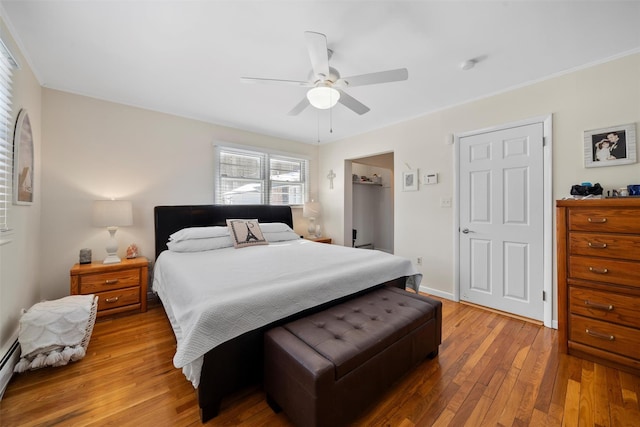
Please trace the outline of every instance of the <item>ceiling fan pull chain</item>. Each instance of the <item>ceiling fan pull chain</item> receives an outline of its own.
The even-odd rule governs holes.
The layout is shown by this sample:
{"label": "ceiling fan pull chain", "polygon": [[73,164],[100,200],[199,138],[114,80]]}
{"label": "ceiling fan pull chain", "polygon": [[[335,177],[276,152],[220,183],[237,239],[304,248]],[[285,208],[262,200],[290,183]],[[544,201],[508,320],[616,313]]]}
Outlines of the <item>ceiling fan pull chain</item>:
{"label": "ceiling fan pull chain", "polygon": [[329,110],[330,116],[330,133],[333,133],[332,122],[332,114],[333,108]]}
{"label": "ceiling fan pull chain", "polygon": [[318,109],[317,114],[317,142],[319,145],[320,141],[320,113]]}

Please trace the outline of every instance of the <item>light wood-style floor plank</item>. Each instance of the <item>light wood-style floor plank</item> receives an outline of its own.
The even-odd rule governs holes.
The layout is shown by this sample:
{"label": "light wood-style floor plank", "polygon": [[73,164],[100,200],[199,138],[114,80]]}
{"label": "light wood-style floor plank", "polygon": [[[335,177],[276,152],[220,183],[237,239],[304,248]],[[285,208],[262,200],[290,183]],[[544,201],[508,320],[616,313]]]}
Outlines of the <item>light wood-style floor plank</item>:
{"label": "light wood-style floor plank", "polygon": [[[640,377],[584,360],[558,353],[557,331],[475,307],[443,300],[443,341],[438,358],[420,363],[410,374],[402,378],[379,400],[373,403],[353,425],[360,426],[398,426],[402,427],[443,426],[637,426],[640,419]],[[146,313],[99,321],[95,327],[86,358],[64,367],[44,369],[14,376],[0,404],[0,426],[200,426],[196,394],[181,372],[172,365],[176,342],[162,307],[156,306]],[[207,426],[230,426],[243,425],[272,427],[291,426],[285,414],[274,414],[267,404],[261,388],[256,385],[226,399],[219,416],[209,422]]]}

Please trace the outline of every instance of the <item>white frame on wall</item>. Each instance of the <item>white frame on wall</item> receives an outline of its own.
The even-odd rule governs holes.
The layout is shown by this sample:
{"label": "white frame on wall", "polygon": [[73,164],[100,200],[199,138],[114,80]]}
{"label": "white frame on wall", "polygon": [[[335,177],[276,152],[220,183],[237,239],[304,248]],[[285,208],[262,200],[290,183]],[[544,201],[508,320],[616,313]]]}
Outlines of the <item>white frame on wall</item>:
{"label": "white frame on wall", "polygon": [[[584,131],[584,160],[586,168],[597,167],[603,167],[636,163],[636,136],[635,123],[623,125]],[[597,150],[602,150],[602,143],[609,143],[609,146],[614,145],[619,145],[625,148],[625,156],[617,158],[608,158],[598,159]],[[609,141],[611,134],[616,134],[617,142]],[[616,154],[614,150],[602,152],[604,153]]]}

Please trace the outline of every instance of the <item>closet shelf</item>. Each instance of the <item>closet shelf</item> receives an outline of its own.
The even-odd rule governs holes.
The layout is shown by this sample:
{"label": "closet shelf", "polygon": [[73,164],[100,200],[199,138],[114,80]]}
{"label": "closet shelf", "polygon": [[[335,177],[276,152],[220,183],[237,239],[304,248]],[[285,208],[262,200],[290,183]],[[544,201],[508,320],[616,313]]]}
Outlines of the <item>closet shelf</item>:
{"label": "closet shelf", "polygon": [[382,184],[380,183],[369,182],[353,181],[353,184],[364,185],[369,185],[382,186]]}

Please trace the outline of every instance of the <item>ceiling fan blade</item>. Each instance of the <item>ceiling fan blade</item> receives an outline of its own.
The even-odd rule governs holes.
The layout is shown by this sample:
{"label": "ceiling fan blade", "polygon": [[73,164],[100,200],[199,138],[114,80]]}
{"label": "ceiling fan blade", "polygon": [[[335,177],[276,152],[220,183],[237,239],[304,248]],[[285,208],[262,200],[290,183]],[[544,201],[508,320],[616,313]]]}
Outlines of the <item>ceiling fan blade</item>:
{"label": "ceiling fan blade", "polygon": [[365,74],[342,78],[337,81],[336,85],[342,85],[350,87],[355,86],[369,85],[383,83],[406,80],[408,79],[408,71],[405,67],[400,69],[397,69],[372,73]]}
{"label": "ceiling fan blade", "polygon": [[305,37],[308,51],[309,51],[310,58],[314,75],[323,79],[323,80],[329,77],[329,57],[327,45],[327,40],[325,35],[317,32],[305,31]]}
{"label": "ceiling fan blade", "polygon": [[299,114],[310,105],[310,104],[306,96],[287,114],[293,116],[294,116]]}
{"label": "ceiling fan blade", "polygon": [[260,83],[284,85],[293,86],[311,87],[314,86],[313,83],[306,81],[299,81],[276,79],[259,78],[245,77],[240,77],[241,81],[247,83]]}
{"label": "ceiling fan blade", "polygon": [[343,91],[339,90],[340,94],[339,102],[348,108],[360,115],[367,113],[370,109],[359,101],[349,95]]}

